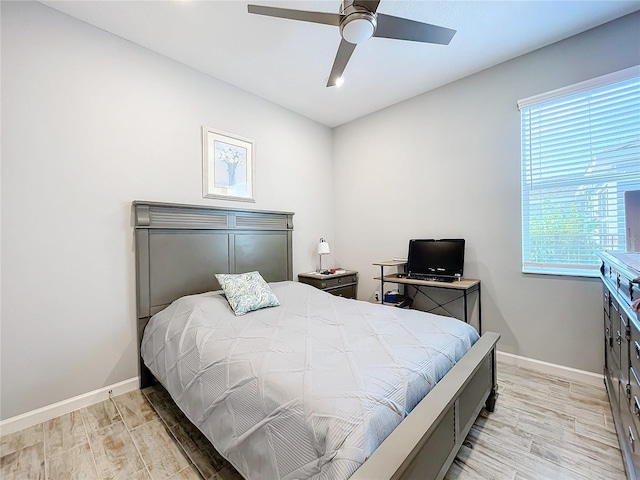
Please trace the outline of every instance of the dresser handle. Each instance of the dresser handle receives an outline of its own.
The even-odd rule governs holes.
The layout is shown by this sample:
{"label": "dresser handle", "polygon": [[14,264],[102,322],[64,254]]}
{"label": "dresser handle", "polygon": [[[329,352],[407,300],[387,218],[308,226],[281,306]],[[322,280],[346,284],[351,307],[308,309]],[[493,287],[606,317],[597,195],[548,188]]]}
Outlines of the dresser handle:
{"label": "dresser handle", "polygon": [[640,344],[636,341],[635,340],[634,344],[636,355],[636,359],[640,360]]}
{"label": "dresser handle", "polygon": [[628,427],[629,433],[629,438],[631,446],[633,452],[635,452],[635,444],[634,446],[635,439],[631,426]]}
{"label": "dresser handle", "polygon": [[617,333],[616,342],[619,345],[621,345],[622,341],[622,338],[621,333],[618,329]]}
{"label": "dresser handle", "polygon": [[634,409],[633,413],[638,416],[640,416],[640,402],[637,397],[637,396],[634,395]]}

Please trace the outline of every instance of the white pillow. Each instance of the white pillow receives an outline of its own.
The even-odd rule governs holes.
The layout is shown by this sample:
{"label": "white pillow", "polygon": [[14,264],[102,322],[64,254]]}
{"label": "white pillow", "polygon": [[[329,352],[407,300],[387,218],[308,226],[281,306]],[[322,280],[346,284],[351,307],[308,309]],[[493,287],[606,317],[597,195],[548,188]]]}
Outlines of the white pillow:
{"label": "white pillow", "polygon": [[241,274],[216,274],[215,276],[224,292],[229,304],[237,316],[243,315],[251,311],[267,307],[280,305],[279,301],[268,285],[258,272],[255,271]]}

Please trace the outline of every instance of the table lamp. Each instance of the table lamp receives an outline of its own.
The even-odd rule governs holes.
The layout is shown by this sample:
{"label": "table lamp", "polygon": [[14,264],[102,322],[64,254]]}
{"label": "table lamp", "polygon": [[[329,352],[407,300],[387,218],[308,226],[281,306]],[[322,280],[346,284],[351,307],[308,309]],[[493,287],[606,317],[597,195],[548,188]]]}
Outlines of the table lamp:
{"label": "table lamp", "polygon": [[318,272],[322,272],[322,255],[330,254],[330,250],[329,245],[325,240],[324,238],[320,238],[320,240],[318,246],[318,252],[320,264],[320,268],[319,268]]}

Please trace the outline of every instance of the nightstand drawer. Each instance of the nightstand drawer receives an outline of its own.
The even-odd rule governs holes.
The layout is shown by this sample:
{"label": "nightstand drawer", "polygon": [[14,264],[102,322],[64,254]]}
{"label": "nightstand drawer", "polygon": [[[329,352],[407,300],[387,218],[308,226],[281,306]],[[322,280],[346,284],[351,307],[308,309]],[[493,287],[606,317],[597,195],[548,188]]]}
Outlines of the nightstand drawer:
{"label": "nightstand drawer", "polygon": [[353,284],[345,286],[327,289],[324,291],[333,295],[348,298],[356,298],[356,284]]}
{"label": "nightstand drawer", "polygon": [[332,294],[349,298],[356,298],[357,294],[357,284],[358,280],[356,271],[346,271],[345,273],[341,273],[329,275],[320,275],[313,273],[306,273],[297,275],[300,282],[308,284]]}
{"label": "nightstand drawer", "polygon": [[356,276],[355,274],[349,275],[336,278],[330,278],[322,280],[322,286],[319,288],[330,288],[342,286],[355,283],[356,281]]}

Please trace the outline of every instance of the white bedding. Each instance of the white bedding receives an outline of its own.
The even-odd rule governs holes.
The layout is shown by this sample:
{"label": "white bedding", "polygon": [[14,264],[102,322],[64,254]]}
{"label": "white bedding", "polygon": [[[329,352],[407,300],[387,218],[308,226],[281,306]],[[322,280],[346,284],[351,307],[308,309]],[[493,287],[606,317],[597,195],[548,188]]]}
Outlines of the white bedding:
{"label": "white bedding", "polygon": [[269,284],[282,305],[236,317],[220,292],[186,297],[178,300],[150,320],[141,343],[144,362],[188,417],[246,479],[277,479],[347,479],[470,347],[478,338],[476,331],[462,321],[425,313],[341,298],[300,283],[282,282]]}

